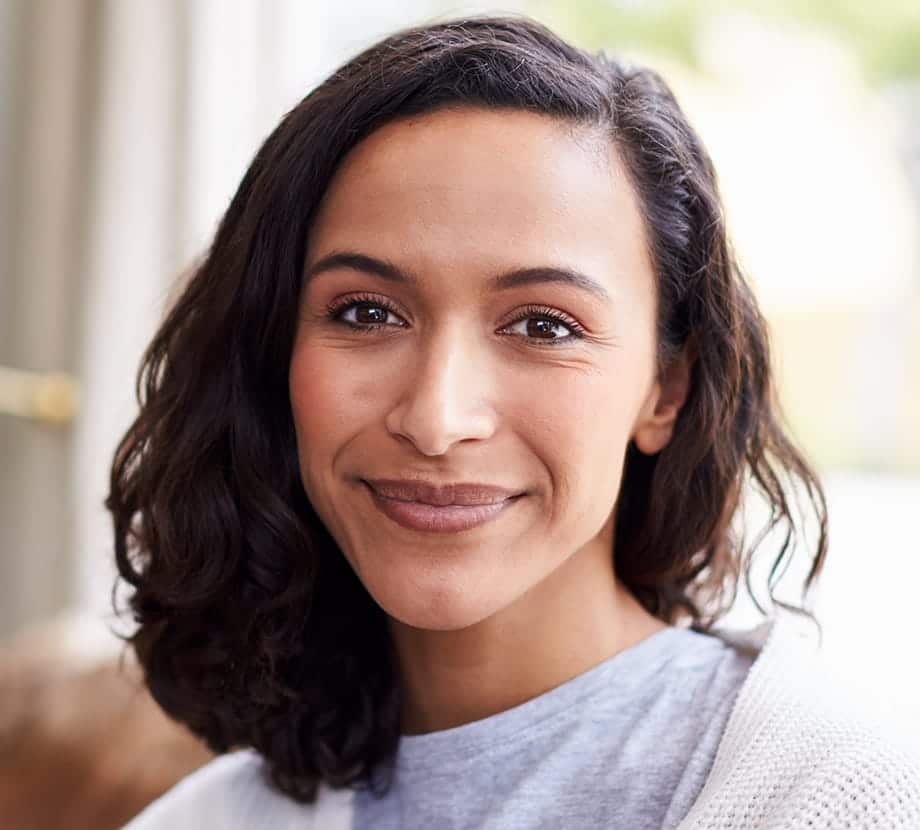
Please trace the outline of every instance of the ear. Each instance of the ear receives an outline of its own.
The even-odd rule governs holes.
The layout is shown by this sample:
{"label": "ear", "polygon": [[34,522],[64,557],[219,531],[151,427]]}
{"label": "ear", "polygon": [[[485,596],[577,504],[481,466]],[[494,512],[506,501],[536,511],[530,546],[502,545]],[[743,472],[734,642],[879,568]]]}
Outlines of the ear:
{"label": "ear", "polygon": [[672,437],[677,417],[689,393],[691,367],[695,359],[695,351],[689,342],[682,351],[672,360],[667,368],[654,383],[637,418],[633,431],[632,438],[637,448],[644,454],[653,455],[659,452],[668,444]]}

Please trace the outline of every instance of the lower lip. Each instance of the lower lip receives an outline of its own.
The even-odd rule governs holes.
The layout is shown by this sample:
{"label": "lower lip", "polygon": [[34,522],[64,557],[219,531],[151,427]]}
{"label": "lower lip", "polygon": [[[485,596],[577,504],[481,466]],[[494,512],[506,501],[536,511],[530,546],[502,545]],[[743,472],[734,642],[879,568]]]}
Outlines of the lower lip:
{"label": "lower lip", "polygon": [[461,532],[485,524],[496,519],[521,496],[516,496],[495,504],[468,506],[459,505],[437,506],[416,502],[401,501],[381,496],[368,485],[365,485],[378,509],[401,526],[414,530],[441,533]]}

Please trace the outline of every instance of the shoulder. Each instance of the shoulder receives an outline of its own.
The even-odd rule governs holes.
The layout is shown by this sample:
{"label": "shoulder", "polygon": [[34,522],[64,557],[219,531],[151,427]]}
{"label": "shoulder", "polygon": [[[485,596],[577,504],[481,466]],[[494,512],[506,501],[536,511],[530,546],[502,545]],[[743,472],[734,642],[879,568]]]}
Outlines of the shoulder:
{"label": "shoulder", "polygon": [[810,827],[920,828],[920,757],[914,748],[898,738],[889,724],[858,700],[832,684],[829,675],[819,665],[810,673],[815,687],[815,693],[769,721],[773,726],[751,740],[753,750],[749,756],[770,782],[778,798],[771,813],[781,826],[798,827],[807,817]]}
{"label": "shoulder", "polygon": [[829,807],[830,826],[847,826],[847,822],[856,822],[851,826],[883,826],[887,828],[920,828],[920,753],[897,738],[888,724],[854,700],[842,705],[831,706],[823,716],[816,712],[816,726],[796,739],[796,745],[803,756],[797,766],[801,777],[789,790],[791,801],[819,809],[819,801]]}
{"label": "shoulder", "polygon": [[823,802],[831,826],[883,826],[887,828],[920,827],[920,752],[895,731],[895,725],[839,683],[820,660],[802,670],[813,686],[810,694],[793,699],[800,703],[784,720],[776,722],[778,735],[784,739],[788,754],[796,756],[795,763],[786,762],[798,775],[789,788],[790,802],[817,811]]}
{"label": "shoulder", "polygon": [[151,830],[158,828],[191,829],[207,825],[226,827],[236,826],[243,827],[244,823],[230,824],[230,817],[240,817],[250,809],[253,802],[271,801],[274,796],[263,779],[263,763],[259,755],[250,750],[242,750],[217,757],[188,775],[152,803],[129,823],[124,830]]}
{"label": "shoulder", "polygon": [[[833,681],[815,641],[795,622],[783,617],[760,631],[761,649],[744,683],[721,740],[709,778],[681,829],[720,826],[809,828],[864,827],[908,828],[920,826],[920,758],[911,746],[896,739],[893,730],[866,705]],[[738,825],[711,823],[727,811],[742,821]]]}
{"label": "shoulder", "polygon": [[[268,779],[266,765],[261,756],[253,750],[246,749],[219,756],[183,779],[134,818],[123,830],[199,830],[204,827],[232,830],[239,827],[247,830],[295,828],[306,830],[315,826],[335,827],[348,810],[347,794],[321,789],[321,796],[315,805],[302,805],[273,788]],[[317,823],[317,814],[322,809],[328,817],[321,825]]]}

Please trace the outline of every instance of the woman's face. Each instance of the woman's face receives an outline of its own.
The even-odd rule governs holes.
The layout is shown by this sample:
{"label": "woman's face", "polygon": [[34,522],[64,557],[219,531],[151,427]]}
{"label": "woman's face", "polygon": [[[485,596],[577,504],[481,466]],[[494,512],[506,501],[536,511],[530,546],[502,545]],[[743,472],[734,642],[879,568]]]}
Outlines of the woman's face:
{"label": "woman's face", "polygon": [[[468,627],[515,603],[577,555],[612,558],[613,516],[627,445],[632,438],[643,452],[657,452],[667,443],[679,403],[655,377],[655,284],[636,198],[611,144],[600,136],[527,111],[455,109],[390,123],[368,136],[346,156],[325,193],[309,236],[304,291],[288,380],[305,494],[371,595],[392,618],[413,627],[444,630]],[[448,489],[439,493],[386,490],[384,479],[441,485],[480,483],[503,488],[506,496]],[[460,504],[485,497],[498,503],[484,508]]]}

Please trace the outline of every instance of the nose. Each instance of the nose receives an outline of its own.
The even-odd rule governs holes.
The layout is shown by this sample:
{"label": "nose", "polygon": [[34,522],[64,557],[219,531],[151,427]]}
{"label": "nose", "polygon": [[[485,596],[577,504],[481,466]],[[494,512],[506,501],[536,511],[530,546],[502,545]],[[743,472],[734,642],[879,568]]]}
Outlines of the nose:
{"label": "nose", "polygon": [[485,349],[476,347],[467,327],[458,325],[433,334],[421,344],[403,382],[403,391],[398,403],[387,415],[386,423],[389,433],[407,438],[424,455],[434,456],[446,453],[454,443],[471,439],[487,439],[495,430],[495,413],[489,401],[492,378]]}

